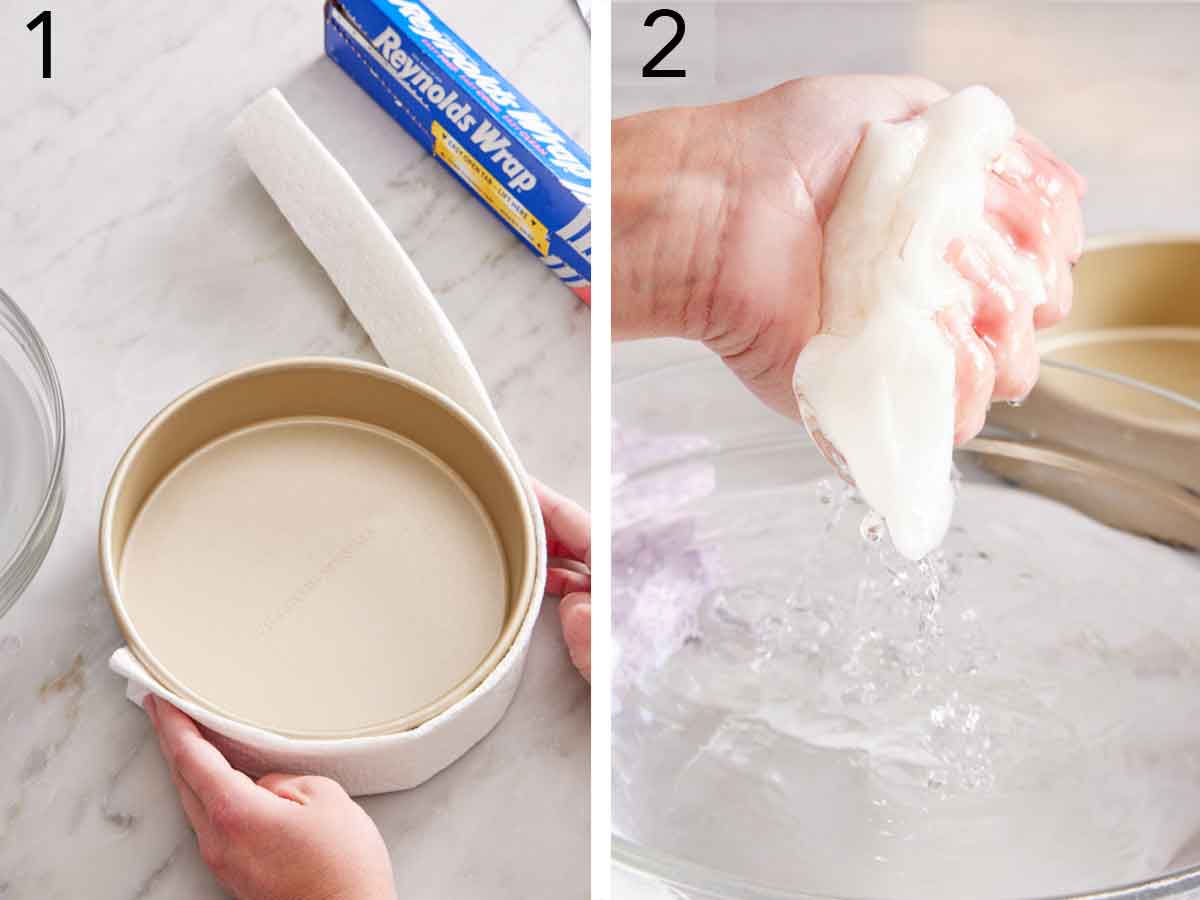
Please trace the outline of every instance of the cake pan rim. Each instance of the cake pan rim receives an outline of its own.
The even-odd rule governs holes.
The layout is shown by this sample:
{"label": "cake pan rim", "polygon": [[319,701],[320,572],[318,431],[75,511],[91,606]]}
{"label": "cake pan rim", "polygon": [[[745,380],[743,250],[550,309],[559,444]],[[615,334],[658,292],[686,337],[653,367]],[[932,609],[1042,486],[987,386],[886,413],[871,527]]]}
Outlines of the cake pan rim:
{"label": "cake pan rim", "polygon": [[[222,717],[246,726],[300,741],[340,741],[411,731],[438,717],[477,690],[512,648],[532,607],[538,557],[537,530],[531,519],[535,513],[523,476],[492,434],[462,406],[442,392],[408,374],[378,364],[346,357],[309,355],[274,359],[242,366],[206,380],[181,393],[152,416],[130,442],[114,468],[102,502],[99,545],[102,578],[113,614],[132,654],[164,688]],[[520,572],[509,572],[510,597],[515,599],[515,608],[509,611],[497,639],[479,663],[461,680],[427,704],[403,716],[348,730],[299,730],[275,728],[235,714],[191,690],[171,674],[140,637],[121,600],[119,573],[115,564],[114,519],[116,503],[147,442],[167,420],[200,397],[237,380],[266,373],[305,369],[353,372],[387,381],[425,396],[464,424],[482,444],[508,482],[509,492],[520,508],[521,535],[526,550]]]}

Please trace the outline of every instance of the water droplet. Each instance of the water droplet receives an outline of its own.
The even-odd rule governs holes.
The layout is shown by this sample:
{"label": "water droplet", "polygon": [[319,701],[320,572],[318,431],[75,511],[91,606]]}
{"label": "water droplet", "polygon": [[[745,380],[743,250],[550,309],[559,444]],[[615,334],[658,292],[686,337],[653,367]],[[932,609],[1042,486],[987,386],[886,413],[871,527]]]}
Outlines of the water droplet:
{"label": "water droplet", "polygon": [[863,540],[869,544],[875,545],[881,542],[884,532],[885,525],[883,519],[879,514],[872,510],[867,513],[863,518],[860,525],[860,534]]}
{"label": "water droplet", "polygon": [[827,478],[817,482],[816,488],[817,496],[820,503],[824,505],[832,505],[834,497],[834,487],[832,482]]}

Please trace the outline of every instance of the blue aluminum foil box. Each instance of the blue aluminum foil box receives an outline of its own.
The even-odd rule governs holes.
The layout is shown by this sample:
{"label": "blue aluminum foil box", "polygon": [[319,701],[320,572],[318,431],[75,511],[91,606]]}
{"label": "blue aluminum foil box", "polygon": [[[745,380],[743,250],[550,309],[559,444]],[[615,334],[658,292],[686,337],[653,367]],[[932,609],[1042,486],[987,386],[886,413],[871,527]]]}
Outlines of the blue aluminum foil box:
{"label": "blue aluminum foil box", "polygon": [[418,0],[329,0],[325,7],[326,53],[485,204],[568,286],[585,301],[590,301],[591,169],[590,156]]}

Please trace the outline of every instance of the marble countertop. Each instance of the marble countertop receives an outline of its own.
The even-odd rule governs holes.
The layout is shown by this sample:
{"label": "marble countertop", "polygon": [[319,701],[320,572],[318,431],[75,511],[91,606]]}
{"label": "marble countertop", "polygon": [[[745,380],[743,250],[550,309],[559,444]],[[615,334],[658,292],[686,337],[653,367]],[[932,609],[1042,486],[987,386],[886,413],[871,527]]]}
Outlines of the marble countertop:
{"label": "marble countertop", "polygon": [[[67,0],[54,6],[55,73],[40,80],[39,44],[10,3],[0,15],[0,283],[28,313],[51,349],[63,381],[69,422],[67,510],[41,573],[0,625],[0,899],[25,900],[220,897],[222,893],[202,864],[142,712],[124,700],[123,685],[105,666],[120,639],[99,582],[95,546],[99,503],[114,461],[139,427],[175,394],[215,374],[254,361],[295,354],[332,354],[379,359],[355,320],[232,148],[223,129],[247,102],[276,85],[357,181],[410,253],[462,336],[528,469],[579,501],[588,501],[589,323],[587,309],[323,54],[321,4],[315,0],[186,4]],[[588,894],[589,690],[569,665],[552,603],[546,605],[516,702],[497,730],[448,770],[416,790],[363,801],[390,845],[401,898],[572,898]],[[481,0],[432,0],[448,21],[582,143],[588,143],[587,31],[573,0],[528,0],[518,10]]]}

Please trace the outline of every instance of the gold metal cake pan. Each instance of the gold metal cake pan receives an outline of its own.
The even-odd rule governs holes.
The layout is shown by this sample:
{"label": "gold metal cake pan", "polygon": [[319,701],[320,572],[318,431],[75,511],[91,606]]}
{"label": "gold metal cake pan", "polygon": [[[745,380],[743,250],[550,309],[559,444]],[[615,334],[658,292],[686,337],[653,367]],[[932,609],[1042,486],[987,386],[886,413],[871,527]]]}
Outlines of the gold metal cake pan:
{"label": "gold metal cake pan", "polygon": [[230,719],[294,738],[335,739],[406,731],[440,714],[477,687],[510,648],[531,605],[536,559],[533,514],[519,474],[489,434],[463,409],[425,384],[381,366],[345,359],[297,358],[257,365],[215,378],[174,400],[139,433],[116,466],[101,512],[100,565],[113,610],[133,654],[166,688]]}

